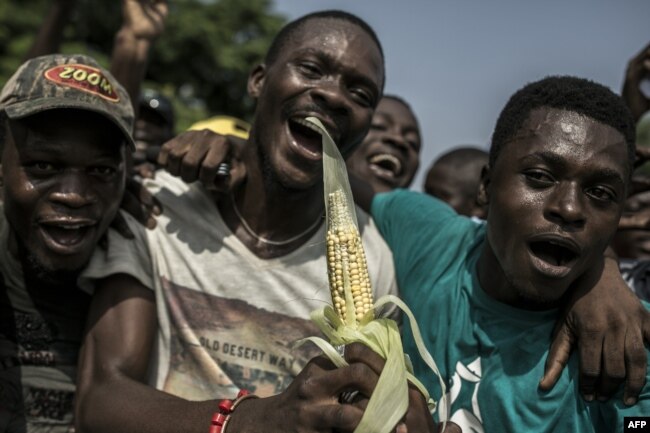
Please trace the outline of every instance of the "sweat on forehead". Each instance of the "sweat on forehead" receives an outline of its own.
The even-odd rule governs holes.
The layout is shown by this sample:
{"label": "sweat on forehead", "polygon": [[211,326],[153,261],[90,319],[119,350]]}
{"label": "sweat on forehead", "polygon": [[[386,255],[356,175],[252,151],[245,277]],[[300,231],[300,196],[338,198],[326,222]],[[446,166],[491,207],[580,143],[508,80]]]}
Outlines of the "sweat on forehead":
{"label": "sweat on forehead", "polygon": [[602,85],[586,79],[569,76],[551,76],[535,82],[528,84],[511,96],[498,118],[492,137],[492,143],[490,148],[489,163],[493,167],[505,144],[516,135],[534,110],[543,107],[564,110],[578,113],[591,118],[600,123],[610,126],[621,133],[626,142],[631,173],[635,158],[635,143],[634,120],[623,100],[609,89]]}
{"label": "sweat on forehead", "polygon": [[266,64],[272,64],[277,58],[282,50],[288,42],[293,40],[309,21],[318,20],[335,20],[354,25],[358,27],[368,34],[376,44],[381,54],[382,62],[384,61],[384,55],[382,46],[375,32],[370,25],[360,18],[352,14],[342,11],[332,10],[316,12],[304,16],[293,21],[284,26],[278,33],[273,40],[267,52],[265,59]]}

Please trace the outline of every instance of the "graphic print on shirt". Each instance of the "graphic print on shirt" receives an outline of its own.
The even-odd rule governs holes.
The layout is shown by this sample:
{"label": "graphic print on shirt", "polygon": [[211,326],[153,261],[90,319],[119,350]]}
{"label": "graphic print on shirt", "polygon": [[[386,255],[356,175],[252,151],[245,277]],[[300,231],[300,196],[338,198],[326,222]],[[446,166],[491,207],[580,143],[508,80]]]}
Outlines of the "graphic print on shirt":
{"label": "graphic print on shirt", "polygon": [[244,388],[262,397],[273,395],[283,391],[309,360],[320,353],[314,345],[306,344],[298,349],[292,349],[292,343],[304,337],[319,334],[317,328],[308,320],[292,317],[258,308],[242,300],[215,296],[183,287],[162,278],[162,286],[165,293],[170,316],[170,365],[163,389],[175,395],[192,400],[211,399],[236,394],[236,390]]}
{"label": "graphic print on shirt", "polygon": [[[448,393],[447,398],[450,402],[450,406],[454,412],[452,414],[449,420],[459,425],[464,433],[484,433],[481,414],[477,398],[482,374],[481,363],[481,358],[478,357],[466,366],[459,361],[456,364],[455,372],[452,378],[452,383]],[[455,401],[465,406],[466,402],[471,402],[471,410],[466,407],[459,407],[454,405]],[[441,404],[440,413],[445,413],[448,411]]]}

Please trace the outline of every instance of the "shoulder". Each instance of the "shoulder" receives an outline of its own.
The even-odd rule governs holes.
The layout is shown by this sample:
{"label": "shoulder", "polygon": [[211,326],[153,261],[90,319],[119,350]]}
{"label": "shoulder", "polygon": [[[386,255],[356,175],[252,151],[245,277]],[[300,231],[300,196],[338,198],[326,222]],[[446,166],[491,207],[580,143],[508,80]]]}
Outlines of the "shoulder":
{"label": "shoulder", "polygon": [[158,170],[154,179],[148,179],[143,182],[145,186],[151,194],[153,194],[163,207],[163,211],[160,220],[164,224],[165,220],[173,218],[179,221],[187,218],[190,222],[196,215],[211,214],[215,211],[214,200],[203,187],[200,182],[186,183],[180,178],[174,176],[163,170]]}
{"label": "shoulder", "polygon": [[410,227],[413,223],[422,222],[439,222],[460,217],[455,211],[443,201],[423,193],[400,189],[390,192],[378,194],[374,197],[371,207],[371,214],[378,224],[382,232],[390,226],[398,226],[402,224],[408,224]]}

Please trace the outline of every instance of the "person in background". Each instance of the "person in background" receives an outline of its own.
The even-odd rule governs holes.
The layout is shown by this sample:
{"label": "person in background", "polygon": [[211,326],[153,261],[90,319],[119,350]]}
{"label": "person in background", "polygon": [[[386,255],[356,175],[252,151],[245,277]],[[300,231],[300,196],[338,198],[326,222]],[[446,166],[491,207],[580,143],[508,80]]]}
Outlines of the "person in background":
{"label": "person in background", "polygon": [[171,100],[158,91],[146,88],[142,90],[139,99],[138,116],[135,123],[134,134],[136,149],[133,155],[133,161],[134,171],[141,174],[145,171],[152,172],[158,168],[157,163],[158,155],[163,144],[175,136],[175,120],[174,111]]}
{"label": "person in background", "polygon": [[485,207],[478,202],[478,189],[480,182],[482,170],[488,164],[488,153],[481,149],[473,147],[460,147],[447,152],[438,158],[429,169],[425,178],[424,191],[428,194],[448,203],[456,212],[462,215],[485,219]]}
{"label": "person in background", "polygon": [[377,192],[383,192],[398,188],[408,188],[411,184],[419,166],[419,157],[422,145],[418,121],[412,109],[406,101],[396,95],[385,95],[380,101],[374,113],[369,131],[362,143],[346,160],[348,170],[361,178],[366,179]]}
{"label": "person in background", "polygon": [[[635,122],[638,122],[644,114],[650,110],[650,94],[645,92],[650,92],[650,44],[646,46],[630,60],[627,66],[622,91],[622,96],[633,115]],[[643,88],[645,80],[645,91]]]}

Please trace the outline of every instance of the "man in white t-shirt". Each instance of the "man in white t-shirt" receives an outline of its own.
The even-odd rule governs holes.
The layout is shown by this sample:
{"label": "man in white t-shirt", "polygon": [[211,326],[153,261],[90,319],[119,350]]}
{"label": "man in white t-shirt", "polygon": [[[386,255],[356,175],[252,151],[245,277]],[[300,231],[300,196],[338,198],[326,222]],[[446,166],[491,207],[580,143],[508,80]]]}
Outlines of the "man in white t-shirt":
{"label": "man in white t-shirt", "polygon": [[[123,242],[116,236],[109,238],[109,251],[97,253],[84,275],[96,282],[87,335],[82,351],[77,416],[83,432],[205,432],[218,408],[216,399],[231,398],[243,387],[265,398],[245,400],[231,416],[227,431],[353,431],[363,412],[360,406],[339,403],[340,392],[355,388],[368,397],[378,377],[366,348],[345,350],[350,366],[339,370],[321,357],[304,364],[316,354],[310,347],[292,351],[292,342],[318,332],[309,320],[309,312],[330,301],[325,259],[321,136],[303,123],[306,116],[317,116],[346,154],[365,137],[375,107],[381,97],[384,81],[383,52],[375,34],[365,22],[345,12],[331,11],[309,15],[287,25],[275,39],[263,63],[251,71],[247,90],[257,102],[255,118],[241,164],[232,170],[246,168],[247,180],[228,195],[217,196],[197,183],[189,185],[163,172],[147,184],[166,209],[155,230],[148,232],[133,224],[136,242]],[[396,291],[392,256],[371,220],[359,209],[361,234],[367,251],[370,274],[377,296]],[[405,421],[409,431],[435,430],[423,398],[414,391]],[[183,179],[197,174],[183,173]]]}

